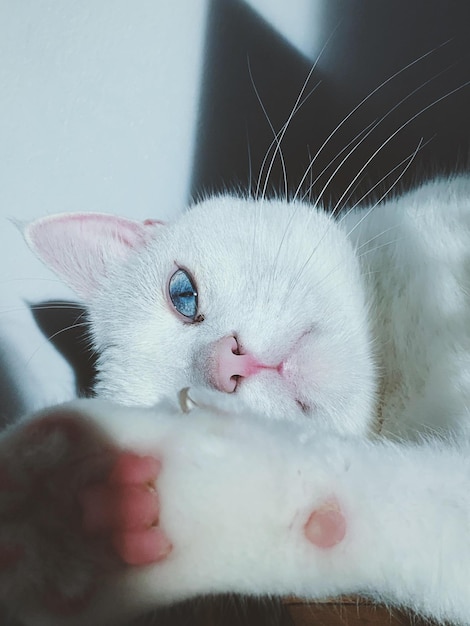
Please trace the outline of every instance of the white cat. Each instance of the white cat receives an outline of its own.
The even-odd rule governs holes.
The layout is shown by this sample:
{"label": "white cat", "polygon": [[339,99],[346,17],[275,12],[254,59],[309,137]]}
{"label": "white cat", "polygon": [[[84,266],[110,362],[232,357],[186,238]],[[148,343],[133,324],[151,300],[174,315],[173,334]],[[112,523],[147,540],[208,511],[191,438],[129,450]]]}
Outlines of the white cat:
{"label": "white cat", "polygon": [[469,624],[470,618],[470,177],[436,180],[377,207],[350,212],[337,220],[306,204],[220,196],[200,203],[173,224],[139,223],[104,215],[55,216],[36,221],[24,229],[29,245],[87,302],[99,364],[98,397],[47,410],[10,427],[0,439],[0,599],[24,624],[34,626],[115,625],[152,607],[200,594],[234,591],[249,594],[293,594],[312,599],[353,592],[410,609],[429,617]]}

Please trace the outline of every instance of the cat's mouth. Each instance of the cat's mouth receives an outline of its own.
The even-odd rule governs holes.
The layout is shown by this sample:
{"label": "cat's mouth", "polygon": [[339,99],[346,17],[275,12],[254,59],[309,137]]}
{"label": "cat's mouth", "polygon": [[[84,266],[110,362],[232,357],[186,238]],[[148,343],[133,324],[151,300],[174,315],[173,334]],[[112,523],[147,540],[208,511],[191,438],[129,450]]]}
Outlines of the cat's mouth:
{"label": "cat's mouth", "polygon": [[206,381],[212,389],[230,394],[241,394],[241,400],[247,401],[259,410],[275,414],[280,406],[285,406],[287,410],[300,414],[304,417],[311,417],[315,409],[308,394],[303,393],[312,387],[311,384],[308,354],[312,351],[308,337],[313,333],[311,328],[300,334],[292,344],[276,355],[274,359],[259,357],[247,350],[238,337],[231,335],[224,337],[213,344],[211,351],[206,358],[207,368],[207,376]]}
{"label": "cat's mouth", "polygon": [[304,417],[312,418],[318,408],[315,402],[308,392],[306,395],[303,390],[311,390],[315,388],[314,373],[317,369],[312,363],[311,355],[313,351],[309,339],[313,331],[311,328],[301,334],[286,356],[276,368],[278,374],[282,382],[285,392],[289,395],[301,412]]}
{"label": "cat's mouth", "polygon": [[[250,385],[251,380],[258,379],[258,374],[263,379],[262,386],[263,390],[262,393],[272,395],[279,392],[290,397],[294,404],[300,411],[303,417],[312,417],[312,404],[300,395],[298,386],[295,381],[295,376],[290,363],[285,364],[282,362],[277,365],[258,367],[257,371],[255,372],[256,376],[246,378],[239,375],[232,376],[234,387],[232,393],[242,393],[246,384]],[[268,376],[263,376],[264,372]],[[279,381],[276,385],[275,380]]]}

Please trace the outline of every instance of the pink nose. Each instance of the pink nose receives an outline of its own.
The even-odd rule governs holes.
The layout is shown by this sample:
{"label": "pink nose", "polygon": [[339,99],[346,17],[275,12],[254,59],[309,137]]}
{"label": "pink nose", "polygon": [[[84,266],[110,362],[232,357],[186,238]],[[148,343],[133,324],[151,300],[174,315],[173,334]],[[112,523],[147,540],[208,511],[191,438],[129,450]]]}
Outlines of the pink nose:
{"label": "pink nose", "polygon": [[239,346],[237,340],[232,336],[227,336],[217,341],[214,345],[214,350],[212,355],[213,363],[211,381],[217,389],[224,392],[231,393],[235,391],[239,378],[246,378],[255,374],[261,370],[270,367],[259,362],[251,353],[239,354]]}

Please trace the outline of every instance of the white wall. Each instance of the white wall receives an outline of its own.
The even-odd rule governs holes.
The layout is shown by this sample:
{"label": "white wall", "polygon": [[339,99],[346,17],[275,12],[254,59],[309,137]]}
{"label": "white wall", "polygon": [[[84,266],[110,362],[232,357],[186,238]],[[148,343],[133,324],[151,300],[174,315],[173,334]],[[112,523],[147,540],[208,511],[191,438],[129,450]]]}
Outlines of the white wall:
{"label": "white wall", "polygon": [[28,251],[17,229],[6,218],[27,220],[49,213],[76,211],[104,211],[139,218],[151,217],[168,218],[185,207],[190,179],[201,76],[208,0],[18,0],[0,0],[0,350],[12,359],[7,369],[17,373],[26,388],[45,388],[44,396],[38,404],[60,400],[69,394],[73,377],[61,367],[58,356],[33,326],[23,300],[67,297],[71,295]]}
{"label": "white wall", "polygon": [[11,250],[11,260],[22,256],[18,239],[4,220],[5,216],[27,219],[43,214],[66,211],[103,211],[145,217],[154,216],[167,218],[185,206],[190,174],[205,30],[206,0],[160,2],[150,0],[0,0],[0,246],[5,260],[5,245]]}
{"label": "white wall", "polygon": [[153,0],[80,0],[1,0],[0,5],[0,112],[2,204],[8,204],[12,213],[65,210],[135,210],[140,215],[154,214],[160,209],[168,215],[185,201],[199,83],[206,8],[206,0],[161,2]]}

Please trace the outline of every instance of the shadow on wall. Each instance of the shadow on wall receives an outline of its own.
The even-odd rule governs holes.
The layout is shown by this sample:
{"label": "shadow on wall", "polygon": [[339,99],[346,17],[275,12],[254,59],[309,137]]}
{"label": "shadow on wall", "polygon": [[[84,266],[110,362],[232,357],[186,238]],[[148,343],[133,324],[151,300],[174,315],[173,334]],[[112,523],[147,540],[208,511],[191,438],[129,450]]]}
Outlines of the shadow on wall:
{"label": "shadow on wall", "polygon": [[[321,46],[331,37],[305,90],[305,95],[317,86],[293,118],[282,142],[290,195],[294,193],[311,160],[330,134],[364,97],[373,94],[337,131],[322,151],[303,185],[303,192],[316,198],[347,152],[339,153],[351,142],[349,149],[359,143],[328,185],[324,198],[327,203],[356,201],[385,176],[374,192],[375,197],[390,187],[407,165],[408,160],[422,141],[422,146],[400,181],[400,186],[409,186],[424,176],[459,169],[468,164],[470,128],[470,87],[462,87],[470,78],[470,41],[466,30],[470,20],[470,5],[467,0],[451,0],[445,3],[438,0],[396,0],[392,3],[369,3],[328,0],[325,4]],[[202,93],[191,196],[196,199],[208,193],[230,189],[255,190],[263,159],[273,139],[273,133],[257,99],[256,87],[274,129],[279,131],[287,119],[314,61],[304,57],[246,4],[238,0],[212,0],[205,56],[205,81]],[[278,157],[267,184],[268,195],[283,193],[285,184]],[[350,186],[351,182],[372,155],[385,142],[384,146]],[[325,167],[325,172],[308,193],[308,187]],[[378,86],[403,68],[399,74],[374,93]],[[264,186],[265,166],[260,185]],[[403,125],[402,129],[389,139]]]}

